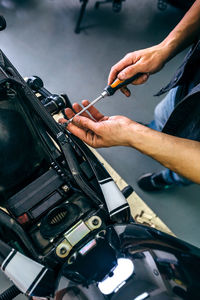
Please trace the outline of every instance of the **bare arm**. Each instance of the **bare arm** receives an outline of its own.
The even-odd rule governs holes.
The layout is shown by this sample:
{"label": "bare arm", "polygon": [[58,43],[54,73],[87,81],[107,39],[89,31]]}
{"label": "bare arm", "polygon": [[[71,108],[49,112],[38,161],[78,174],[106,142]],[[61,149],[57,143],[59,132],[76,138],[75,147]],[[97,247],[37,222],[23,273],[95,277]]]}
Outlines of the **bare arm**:
{"label": "bare arm", "polygon": [[[146,75],[134,81],[134,84],[142,84],[147,80],[149,75],[158,72],[165,64],[168,61],[178,53],[194,42],[197,38],[200,33],[200,0],[196,0],[195,2],[182,19],[178,24],[161,43],[152,47],[128,53],[125,57],[112,67],[108,79],[108,84],[110,84],[118,77],[120,80],[124,80],[138,73],[145,73]],[[130,91],[125,88],[122,90],[126,96],[130,96]]]}
{"label": "bare arm", "polygon": [[[89,110],[91,117],[86,113],[82,116],[75,117],[73,122],[68,125],[67,129],[91,146],[97,148],[101,147],[120,146],[130,146],[147,155],[153,158],[168,168],[193,181],[200,184],[200,142],[190,140],[176,137],[160,132],[153,130],[135,122],[123,116],[115,116],[111,117],[103,116],[95,107],[91,107]],[[66,109],[67,118],[71,118],[74,114],[71,109]],[[76,112],[80,111],[82,107],[77,103],[72,106]],[[89,101],[85,100],[82,102],[84,106],[88,105]],[[61,119],[60,122],[65,123],[66,119]]]}
{"label": "bare arm", "polygon": [[200,1],[196,0],[192,6],[185,15],[182,19],[177,25],[170,33],[161,44],[161,45],[167,49],[168,55],[168,60],[175,56],[178,53],[194,42],[198,37],[200,33]]}
{"label": "bare arm", "polygon": [[200,184],[200,142],[190,140],[173,136],[160,132],[151,129],[141,125],[133,123],[128,129],[132,132],[132,136],[130,140],[130,146],[151,157],[159,162],[166,167],[175,172],[191,180],[192,181]]}

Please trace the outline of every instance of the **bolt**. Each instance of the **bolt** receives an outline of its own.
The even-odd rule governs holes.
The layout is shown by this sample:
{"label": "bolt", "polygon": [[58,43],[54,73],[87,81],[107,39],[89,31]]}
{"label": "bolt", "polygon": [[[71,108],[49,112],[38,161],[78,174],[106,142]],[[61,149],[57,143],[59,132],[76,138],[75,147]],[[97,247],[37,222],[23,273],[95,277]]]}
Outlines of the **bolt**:
{"label": "bolt", "polygon": [[67,253],[67,249],[64,247],[63,246],[60,250],[60,254],[63,255]]}
{"label": "bolt", "polygon": [[97,226],[99,224],[99,220],[96,218],[92,220],[92,224],[95,226]]}
{"label": "bolt", "polygon": [[69,187],[66,185],[65,184],[62,188],[64,192],[68,192],[69,191]]}

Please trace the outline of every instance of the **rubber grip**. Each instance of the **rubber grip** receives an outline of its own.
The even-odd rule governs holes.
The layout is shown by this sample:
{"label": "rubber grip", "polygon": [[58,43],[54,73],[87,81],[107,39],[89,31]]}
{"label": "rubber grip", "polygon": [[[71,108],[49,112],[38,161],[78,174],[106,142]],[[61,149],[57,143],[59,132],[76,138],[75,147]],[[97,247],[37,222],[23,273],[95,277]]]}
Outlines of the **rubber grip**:
{"label": "rubber grip", "polygon": [[139,77],[144,74],[141,73],[139,73],[135,75],[126,80],[122,81],[118,79],[115,80],[112,84],[107,86],[104,90],[107,92],[108,96],[109,96],[113,95],[116,91],[124,86],[125,86],[131,83],[135,80],[139,78]]}

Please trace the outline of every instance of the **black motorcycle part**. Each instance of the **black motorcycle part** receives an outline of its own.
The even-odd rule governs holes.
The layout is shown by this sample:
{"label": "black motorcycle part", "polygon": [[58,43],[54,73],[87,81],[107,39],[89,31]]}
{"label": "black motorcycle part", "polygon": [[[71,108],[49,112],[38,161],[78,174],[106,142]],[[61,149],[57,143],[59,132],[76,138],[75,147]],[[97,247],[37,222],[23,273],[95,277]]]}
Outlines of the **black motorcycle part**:
{"label": "black motorcycle part", "polygon": [[32,257],[37,261],[38,261],[38,254],[28,236],[21,226],[10,216],[7,213],[0,209],[0,225],[8,229],[16,234],[18,238],[25,247]]}
{"label": "black motorcycle part", "polygon": [[5,194],[9,194],[10,192],[15,190],[35,172],[41,162],[41,158],[36,147],[31,133],[23,118],[19,112],[13,110],[7,109],[0,109],[0,142],[1,146],[0,165],[1,165],[0,172],[0,183],[1,191]]}
{"label": "black motorcycle part", "polygon": [[73,254],[70,260],[70,265],[67,261],[62,269],[62,274],[74,282],[82,284],[86,286],[94,282],[99,282],[115,267],[117,262],[115,250],[110,245],[107,241],[105,237],[101,236],[99,239],[95,239],[96,245],[88,252],[85,255],[80,253],[81,249]]}
{"label": "black motorcycle part", "polygon": [[0,295],[0,300],[11,300],[16,297],[20,294],[23,293],[14,285],[13,285],[10,287],[2,293]]}
{"label": "black motorcycle part", "polygon": [[56,237],[65,230],[70,227],[70,225],[78,220],[81,213],[80,208],[76,205],[72,203],[68,203],[68,204],[61,205],[51,210],[43,219],[40,226],[40,231],[43,237],[48,239],[51,238]]}
{"label": "black motorcycle part", "polygon": [[[63,198],[57,191],[56,195],[55,191],[63,185],[64,185],[64,181],[61,178],[56,172],[55,170],[51,169],[45,173],[34,181],[28,185],[23,189],[7,200],[7,206],[14,216],[18,217],[21,215],[30,211],[30,214],[35,218],[42,214],[46,210],[53,204],[53,201],[57,202]],[[36,207],[43,199],[47,198],[49,199],[45,203],[46,206]],[[54,194],[52,195],[53,191]]]}
{"label": "black motorcycle part", "polygon": [[67,203],[57,206],[48,212],[48,214],[42,218],[41,224],[40,227],[40,232],[43,237],[43,238],[48,239],[55,237],[56,237],[64,231],[66,231],[75,223],[82,217],[86,214],[90,212],[94,207],[92,203],[88,198],[84,197],[80,194],[74,194],[74,195],[68,198],[67,199]]}

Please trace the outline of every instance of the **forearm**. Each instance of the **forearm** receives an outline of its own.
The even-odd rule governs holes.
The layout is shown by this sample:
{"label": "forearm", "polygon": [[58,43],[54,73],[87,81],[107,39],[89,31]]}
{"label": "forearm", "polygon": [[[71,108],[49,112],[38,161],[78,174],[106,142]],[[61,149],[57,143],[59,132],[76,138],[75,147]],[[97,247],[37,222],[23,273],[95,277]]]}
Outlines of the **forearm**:
{"label": "forearm", "polygon": [[175,137],[161,132],[156,131],[146,127],[139,124],[134,123],[130,126],[129,135],[129,145],[134,148],[158,161],[166,167],[179,174],[195,182],[200,184],[200,143],[196,141]]}
{"label": "forearm", "polygon": [[185,15],[178,24],[163,41],[159,44],[163,50],[164,54],[165,52],[166,61],[170,60],[173,57],[178,53],[194,42],[197,38],[200,32],[200,0],[196,0],[195,2]]}

